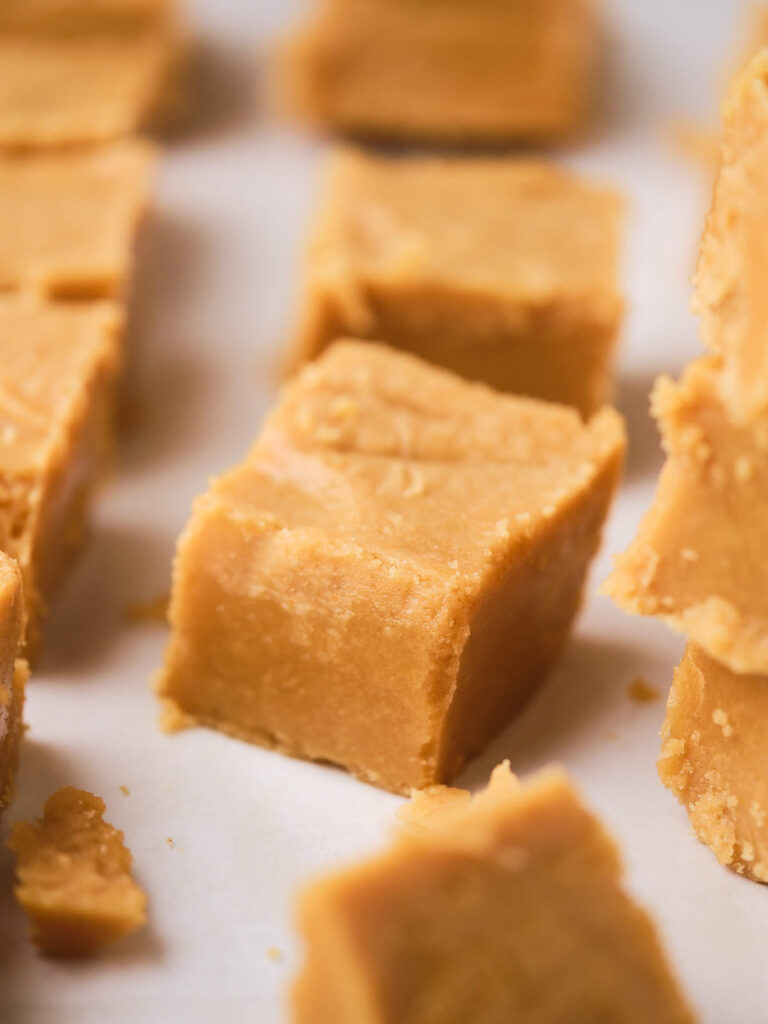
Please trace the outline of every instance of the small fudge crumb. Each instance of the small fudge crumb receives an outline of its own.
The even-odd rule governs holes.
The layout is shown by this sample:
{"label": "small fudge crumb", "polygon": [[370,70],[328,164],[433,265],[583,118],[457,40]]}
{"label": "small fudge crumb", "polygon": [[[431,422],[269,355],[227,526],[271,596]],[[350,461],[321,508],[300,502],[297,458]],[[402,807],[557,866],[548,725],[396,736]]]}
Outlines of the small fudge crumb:
{"label": "small fudge crumb", "polygon": [[660,697],[660,691],[641,677],[637,677],[629,685],[627,689],[628,696],[634,701],[641,704],[657,701]]}
{"label": "small fudge crumb", "polygon": [[120,785],[119,789],[124,796],[129,796],[130,794],[130,790],[128,786],[124,785]]}
{"label": "small fudge crumb", "polygon": [[284,955],[283,951],[276,947],[270,947],[267,951],[266,955],[268,959],[275,963],[279,963],[284,959]]}
{"label": "small fudge crumb", "polygon": [[149,599],[128,605],[125,609],[125,619],[130,622],[144,624],[166,624],[170,599],[170,595],[166,592]]}
{"label": "small fudge crumb", "polygon": [[74,957],[92,954],[105,944],[131,933],[146,922],[146,894],[131,876],[132,855],[124,843],[123,833],[103,820],[105,805],[102,799],[86,791],[66,787],[56,792],[46,801],[43,817],[32,822],[16,822],[8,845],[16,855],[17,886],[14,893],[31,920],[31,939],[44,954],[61,957]]}

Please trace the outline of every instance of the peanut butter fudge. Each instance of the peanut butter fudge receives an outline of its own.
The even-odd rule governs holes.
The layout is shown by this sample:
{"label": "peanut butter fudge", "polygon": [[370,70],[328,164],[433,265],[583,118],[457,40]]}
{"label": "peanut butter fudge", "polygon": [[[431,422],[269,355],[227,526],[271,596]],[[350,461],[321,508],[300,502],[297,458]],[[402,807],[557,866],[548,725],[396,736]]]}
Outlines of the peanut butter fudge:
{"label": "peanut butter fudge", "polygon": [[131,933],[146,922],[146,895],[133,878],[131,872],[132,857],[124,842],[124,834],[103,820],[105,801],[89,793],[69,786],[56,792],[46,801],[43,818],[35,822],[15,822],[8,845],[16,853],[18,883],[14,893],[31,920],[31,938],[41,951],[51,956],[70,957],[89,955],[108,943]]}
{"label": "peanut butter fudge", "polygon": [[384,854],[311,886],[300,897],[300,919],[308,950],[306,965],[292,992],[294,1024],[515,1024],[571,1024],[603,1021],[621,1024],[689,1024],[694,1020],[674,979],[651,920],[622,890],[619,853],[601,825],[583,806],[562,770],[549,769],[521,785],[503,764],[496,768],[487,789],[472,799],[440,800],[436,811],[423,818],[434,797],[421,801],[416,817]]}
{"label": "peanut butter fudge", "polygon": [[104,461],[109,445],[114,392],[120,365],[121,314],[111,304],[70,304],[38,306],[15,299],[0,300],[0,549],[17,558],[23,575],[25,603],[29,620],[28,641],[33,653],[38,645],[41,619],[81,538],[86,517],[89,493]]}
{"label": "peanut butter fudge", "polygon": [[76,33],[107,29],[133,30],[166,20],[172,13],[176,5],[173,0],[2,0],[0,7],[0,31],[30,31]]}
{"label": "peanut butter fudge", "polygon": [[49,298],[97,298],[117,296],[126,291],[135,233],[148,201],[149,186],[154,163],[154,150],[141,142],[130,142],[93,150],[57,155],[47,154],[0,158],[0,222],[4,226],[0,238],[0,291],[27,290]]}
{"label": "peanut butter fudge", "polygon": [[288,103],[298,115],[325,129],[398,139],[495,143],[519,139],[549,139],[571,134],[584,123],[591,98],[597,38],[596,18],[591,0],[478,0],[471,4],[458,0],[436,3],[407,0],[319,0],[314,15],[288,46],[285,74]]}
{"label": "peanut butter fudge", "polygon": [[668,702],[659,772],[663,782],[687,809],[695,835],[711,848],[720,862],[757,881],[768,882],[768,778],[764,769],[768,730],[768,676],[736,674],[706,654],[700,646],[690,642],[677,669]]}
{"label": "peanut butter fudge", "polygon": [[294,349],[294,364],[313,357],[337,337],[350,336],[380,340],[503,391],[521,393],[574,405],[588,416],[606,400],[610,387],[612,356],[624,306],[616,277],[623,202],[613,190],[589,183],[544,161],[509,158],[486,159],[402,158],[369,155],[342,148],[331,163],[323,203],[310,245],[300,322]]}
{"label": "peanut butter fudge", "polygon": [[768,411],[747,426],[731,422],[721,396],[722,377],[718,359],[707,356],[689,365],[678,384],[665,377],[657,383],[653,397],[654,414],[658,417],[669,458],[660,477],[655,498],[630,548],[615,559],[615,569],[605,588],[623,608],[638,614],[659,616],[734,671],[768,674],[768,565],[764,554],[768,548]]}
{"label": "peanut butter fudge", "polygon": [[722,357],[722,395],[731,419],[744,423],[768,411],[768,290],[765,285],[768,268],[768,49],[762,49],[736,79],[725,109],[725,131],[719,175],[715,187],[713,204],[704,235],[697,277],[694,310],[700,314],[704,341],[712,351]]}
{"label": "peanut butter fudge", "polygon": [[585,425],[573,410],[528,399],[505,397],[408,356],[369,343],[339,342],[289,384],[244,464],[219,478],[197,504],[178,545],[170,613],[172,637],[158,689],[178,722],[196,721],[295,755],[338,763],[374,784],[400,792],[448,779],[521,707],[557,658],[566,640],[620,469],[625,441],[619,415],[606,408]]}
{"label": "peanut butter fudge", "polygon": [[19,657],[21,647],[24,623],[21,577],[17,564],[0,551],[0,813],[10,801],[13,795],[19,743],[22,732],[22,714],[26,676],[26,665]]}

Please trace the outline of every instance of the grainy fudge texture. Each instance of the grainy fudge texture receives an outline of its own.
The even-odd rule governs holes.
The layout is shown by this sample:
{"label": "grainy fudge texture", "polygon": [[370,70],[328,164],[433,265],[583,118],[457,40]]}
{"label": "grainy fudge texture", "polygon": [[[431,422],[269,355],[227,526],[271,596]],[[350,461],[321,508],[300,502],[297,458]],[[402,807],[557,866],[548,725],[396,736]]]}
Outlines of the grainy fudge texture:
{"label": "grainy fudge texture", "polygon": [[42,952],[56,957],[76,957],[92,954],[104,945],[133,932],[146,921],[146,895],[131,875],[132,857],[124,842],[124,834],[103,820],[105,801],[90,793],[67,786],[53,794],[46,802],[42,819],[14,824],[8,845],[16,855],[17,884],[15,894],[31,921],[31,939]]}
{"label": "grainy fudge texture", "polygon": [[109,451],[114,392],[121,363],[119,340],[122,316],[112,304],[35,305],[12,299],[0,301],[0,549],[17,558],[23,575],[30,651],[35,652],[39,639],[41,620],[75,549],[79,545],[87,515],[88,496]]}
{"label": "grainy fudge texture", "polygon": [[663,744],[659,767],[661,779],[687,809],[694,832],[714,852],[719,862],[757,881],[768,882],[768,777],[764,769],[768,732],[768,676],[736,674],[707,655],[703,649],[690,642],[675,674],[662,733]]}
{"label": "grainy fudge texture", "polygon": [[571,134],[583,125],[591,100],[598,28],[591,0],[478,0],[470,5],[460,0],[437,3],[427,0],[318,0],[313,17],[287,48],[284,80],[288,104],[302,117],[325,129],[397,139],[498,143],[518,139],[552,139]]}
{"label": "grainy fudge texture", "polygon": [[663,618],[674,628],[687,634],[710,654],[735,671],[768,674],[768,567],[765,556],[768,546],[768,411],[749,425],[739,426],[730,421],[721,397],[722,378],[716,358],[704,357],[688,366],[678,384],[664,377],[656,385],[652,405],[661,427],[668,459],[660,477],[654,501],[629,549],[615,559],[615,569],[605,588],[628,611]]}
{"label": "grainy fudge texture", "polygon": [[245,463],[217,480],[198,502],[178,546],[170,616],[173,632],[158,690],[178,714],[296,755],[339,763],[372,783],[400,792],[450,778],[526,701],[563,648],[620,471],[625,441],[621,419],[607,408],[585,425],[574,410],[526,399],[505,397],[415,359],[369,343],[339,342],[289,384]]}
{"label": "grainy fudge texture", "polygon": [[81,33],[99,30],[133,30],[166,21],[177,6],[174,0],[2,0],[0,7],[0,31]]}
{"label": "grainy fudge texture", "polygon": [[338,151],[329,168],[323,202],[310,244],[300,321],[294,348],[294,364],[313,357],[338,337],[353,336],[382,341],[500,390],[526,394],[576,406],[587,416],[600,407],[609,394],[613,353],[623,308],[617,272],[623,202],[614,190],[591,184],[546,162],[511,158],[479,159],[403,158],[367,155],[349,148]]}
{"label": "grainy fudge texture", "polygon": [[722,356],[722,395],[731,420],[744,423],[768,411],[768,227],[768,49],[762,49],[736,79],[725,108],[725,133],[712,207],[703,238],[695,292],[694,310],[700,314],[704,341],[713,352]]}
{"label": "grainy fudge texture", "polygon": [[25,663],[19,658],[24,627],[24,616],[20,574],[17,564],[0,551],[0,813],[10,801],[13,795],[19,744],[22,733],[22,715],[25,685],[27,672]]}
{"label": "grainy fudge texture", "polygon": [[680,1024],[693,1020],[669,968],[651,920],[623,892],[618,852],[600,824],[584,807],[562,771],[548,770],[521,785],[503,764],[494,771],[487,789],[472,799],[429,794],[414,807],[410,824],[384,854],[306,888],[299,903],[300,919],[307,946],[306,965],[293,991],[294,1024],[527,1024],[590,1024],[600,1021],[622,1024]]}
{"label": "grainy fudge texture", "polygon": [[150,183],[155,161],[153,148],[136,141],[96,149],[56,155],[51,154],[0,158],[0,222],[4,226],[0,238],[0,291],[28,290],[49,298],[85,299],[117,296],[124,292],[128,282],[135,234],[148,202]]}

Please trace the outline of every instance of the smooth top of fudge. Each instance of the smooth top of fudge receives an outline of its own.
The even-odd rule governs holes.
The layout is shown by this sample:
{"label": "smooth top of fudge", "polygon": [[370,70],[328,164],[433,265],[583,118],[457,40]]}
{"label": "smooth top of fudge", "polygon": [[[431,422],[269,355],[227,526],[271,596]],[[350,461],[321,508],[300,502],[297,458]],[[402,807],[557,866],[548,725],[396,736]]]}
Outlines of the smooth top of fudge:
{"label": "smooth top of fudge", "polygon": [[736,79],[725,107],[725,132],[721,155],[721,166],[702,243],[693,308],[700,316],[705,345],[723,358],[723,396],[732,419],[744,422],[768,409],[768,191],[768,47],[759,52]]}
{"label": "smooth top of fudge", "polygon": [[[10,716],[14,697],[13,690],[14,666],[18,656],[23,628],[23,607],[20,572],[16,562],[0,551],[0,750],[11,726]],[[0,779],[0,787],[4,781]]]}
{"label": "smooth top of fudge", "polygon": [[[407,285],[422,283],[469,293],[487,293],[531,302],[580,298],[611,315],[621,303],[617,279],[619,228],[624,204],[618,194],[609,188],[588,184],[572,174],[544,161],[514,158],[371,157],[351,148],[340,150],[330,163],[328,189],[311,250],[313,276]],[[353,291],[347,298],[350,304],[357,302]]]}
{"label": "smooth top of fudge", "polygon": [[2,0],[0,7],[0,31],[19,30],[25,31],[78,32],[94,29],[134,28],[166,15],[175,4],[175,0]]}
{"label": "smooth top of fudge", "polygon": [[148,199],[149,187],[155,160],[152,146],[133,140],[98,149],[59,154],[42,154],[19,157],[0,157],[0,221],[4,226],[0,239],[0,290],[28,289],[53,297],[102,297],[118,290],[126,275],[134,231]]}
{"label": "smooth top of fudge", "polygon": [[622,420],[613,410],[603,409],[586,426],[574,410],[525,398],[503,396],[484,386],[471,384],[417,359],[371,343],[339,341],[316,362],[305,367],[288,386],[245,463],[219,479],[202,502],[237,507],[239,513],[300,530],[319,530],[389,561],[393,572],[398,564],[417,564],[442,576],[478,573],[515,540],[523,551],[543,522],[567,516],[572,501],[593,485],[596,477],[622,457],[625,441]]}
{"label": "smooth top of fudge", "polygon": [[116,366],[120,360],[119,335],[122,324],[122,312],[112,303],[39,305],[12,298],[0,299],[0,471],[19,475],[33,473],[41,467],[49,451],[61,441],[55,425],[64,418],[65,410],[78,399],[97,365]]}

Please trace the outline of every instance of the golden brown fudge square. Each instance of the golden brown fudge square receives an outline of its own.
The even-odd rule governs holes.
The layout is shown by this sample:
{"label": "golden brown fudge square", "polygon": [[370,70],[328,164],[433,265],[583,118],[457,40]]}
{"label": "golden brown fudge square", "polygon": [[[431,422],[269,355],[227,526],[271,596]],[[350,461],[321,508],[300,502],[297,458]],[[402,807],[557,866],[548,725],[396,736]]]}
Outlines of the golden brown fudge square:
{"label": "golden brown fudge square", "polygon": [[45,803],[43,819],[15,823],[8,845],[16,854],[18,883],[14,893],[31,920],[31,939],[42,952],[57,957],[77,957],[93,953],[106,944],[131,933],[146,922],[146,895],[131,875],[132,855],[125,845],[123,833],[103,820],[105,805],[102,799],[82,790],[66,787],[53,794]]}
{"label": "golden brown fudge square", "polygon": [[148,31],[57,35],[26,33],[0,34],[0,149],[23,150],[107,142],[132,134],[145,126],[162,103],[164,87],[177,54],[177,43],[172,31]]}
{"label": "golden brown fudge square", "polygon": [[24,619],[20,572],[16,563],[0,551],[0,813],[13,796],[19,745],[22,733],[22,714],[27,671],[25,662],[19,660],[24,626]]}
{"label": "golden brown fudge square", "polygon": [[659,616],[735,671],[768,674],[768,530],[768,411],[750,425],[740,426],[730,420],[718,390],[722,381],[716,360],[706,357],[691,364],[678,384],[664,377],[657,384],[652,400],[669,457],[660,477],[654,501],[628,551],[618,557],[606,588],[620,605],[633,613]]}
{"label": "golden brown fudge square", "polygon": [[22,31],[76,33],[105,29],[132,30],[166,20],[172,13],[176,5],[173,0],[2,0],[0,7],[0,31]]}
{"label": "golden brown fudge square", "polygon": [[300,919],[307,946],[306,966],[293,991],[293,1024],[533,1024],[598,1024],[691,1024],[693,1018],[674,979],[651,920],[622,890],[619,853],[599,822],[586,810],[563,772],[551,768],[521,785],[504,764],[494,770],[488,788],[470,801],[468,793],[428,794],[417,801],[410,814],[411,822],[386,853],[314,884],[301,895]]}
{"label": "golden brown fudge square", "polygon": [[710,657],[700,646],[690,642],[675,673],[662,734],[663,744],[659,767],[660,778],[687,810],[695,835],[711,848],[720,862],[756,881],[768,882],[768,777],[765,771],[765,753],[768,742],[768,676],[736,674]]}
{"label": "golden brown fudge square", "polygon": [[586,571],[597,546],[622,461],[625,437],[619,416],[606,408],[585,426],[575,411],[526,399],[505,397],[408,356],[368,343],[340,342],[290,384],[244,464],[220,478],[198,502],[178,548],[170,615],[173,633],[158,691],[187,718],[303,757],[331,761],[384,788],[401,791],[449,779],[528,699],[561,651],[580,601]]}
{"label": "golden brown fudge square", "polygon": [[126,288],[131,264],[134,237],[146,206],[154,160],[153,150],[142,143],[132,142],[99,149],[62,155],[40,155],[0,159],[0,223],[4,224],[0,240],[0,290],[30,290],[51,298],[100,298],[120,295]]}
{"label": "golden brown fudge square", "polygon": [[721,390],[730,417],[738,422],[746,422],[768,411],[768,289],[765,282],[768,275],[768,49],[763,49],[737,78],[725,108],[725,135],[712,209],[705,229],[697,277],[694,310],[701,315],[702,331],[706,345],[723,359]]}
{"label": "golden brown fudge square", "polygon": [[470,5],[463,0],[318,0],[316,12],[288,49],[285,73],[288,103],[298,115],[320,127],[336,131],[398,139],[499,143],[519,139],[552,139],[571,134],[584,124],[591,97],[598,27],[591,0],[478,0]]}
{"label": "golden brown fudge square", "polygon": [[617,278],[622,203],[615,191],[588,183],[546,162],[519,159],[399,158],[371,156],[349,149],[339,151],[331,166],[321,210],[310,247],[300,323],[294,351],[294,362],[312,358],[338,337],[351,336],[379,340],[501,390],[572,404],[589,416],[605,401],[610,389],[612,359],[623,308]]}
{"label": "golden brown fudge square", "polygon": [[79,545],[87,515],[88,497],[109,450],[114,394],[121,361],[119,339],[122,316],[112,304],[38,306],[7,298],[0,303],[0,548],[18,559],[23,577],[26,608],[29,619],[28,642],[33,653],[38,645],[41,620],[74,551]]}

